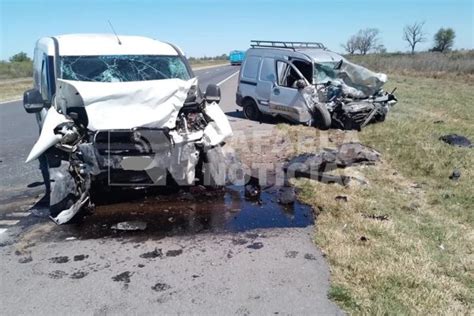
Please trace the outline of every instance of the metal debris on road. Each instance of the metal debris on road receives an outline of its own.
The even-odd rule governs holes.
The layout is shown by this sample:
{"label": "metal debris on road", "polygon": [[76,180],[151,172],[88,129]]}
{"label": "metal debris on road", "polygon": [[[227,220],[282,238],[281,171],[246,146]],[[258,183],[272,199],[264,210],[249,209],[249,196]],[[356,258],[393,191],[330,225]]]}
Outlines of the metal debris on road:
{"label": "metal debris on road", "polygon": [[358,143],[346,143],[339,146],[335,149],[325,149],[319,153],[313,154],[305,153],[292,158],[284,167],[288,177],[303,177],[313,179],[325,183],[337,183],[343,185],[347,185],[351,179],[349,176],[328,174],[328,172],[339,168],[344,168],[356,165],[367,164],[372,165],[380,160],[380,153],[371,148]]}
{"label": "metal debris on road", "polygon": [[121,222],[111,226],[111,229],[117,230],[132,231],[141,230],[145,230],[147,226],[147,224],[146,222],[138,221],[129,221],[125,222]]}

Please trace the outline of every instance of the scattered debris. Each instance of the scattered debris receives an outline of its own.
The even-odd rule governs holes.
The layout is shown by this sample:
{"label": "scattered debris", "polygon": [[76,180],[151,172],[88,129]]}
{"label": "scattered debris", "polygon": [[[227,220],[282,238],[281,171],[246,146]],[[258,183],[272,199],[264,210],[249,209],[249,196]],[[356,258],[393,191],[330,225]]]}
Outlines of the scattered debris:
{"label": "scattered debris", "polygon": [[182,249],[179,249],[175,250],[169,250],[166,252],[166,256],[169,257],[175,257],[182,254],[183,252],[183,250]]}
{"label": "scattered debris", "polygon": [[163,255],[162,249],[158,249],[156,247],[153,251],[144,253],[140,255],[141,258],[150,259],[160,257],[164,256]]}
{"label": "scattered debris", "polygon": [[233,245],[243,245],[247,243],[248,241],[248,240],[241,238],[237,238],[239,239],[233,239],[232,242]]}
{"label": "scattered debris", "polygon": [[449,177],[449,179],[456,181],[461,177],[461,173],[460,170],[456,169],[454,169],[452,173]]}
{"label": "scattered debris", "polygon": [[73,258],[74,261],[81,261],[89,257],[89,255],[75,255]]}
{"label": "scattered debris", "polygon": [[285,205],[293,204],[294,203],[296,199],[296,194],[295,189],[294,187],[290,187],[286,186],[279,189],[278,203]]}
{"label": "scattered debris", "polygon": [[49,277],[53,279],[60,279],[67,275],[67,273],[63,271],[59,270],[55,270],[48,274]]}
{"label": "scattered debris", "polygon": [[455,134],[449,134],[447,135],[441,136],[439,139],[450,145],[454,146],[463,147],[472,147],[472,144],[470,140],[464,136]]}
{"label": "scattered debris", "polygon": [[345,195],[339,195],[335,197],[335,200],[338,201],[344,202],[348,202],[348,197]]}
{"label": "scattered debris", "polygon": [[124,222],[121,222],[111,226],[111,229],[117,230],[132,231],[141,230],[145,230],[147,226],[147,224],[146,222],[138,221],[128,221]]}
{"label": "scattered debris", "polygon": [[73,279],[81,279],[85,277],[89,273],[82,271],[78,271],[71,274],[70,278]]}
{"label": "scattered debris", "polygon": [[365,218],[373,219],[383,221],[385,221],[389,219],[388,215],[378,215],[370,214],[368,215],[366,214],[361,215]]}
{"label": "scattered debris", "polygon": [[165,291],[171,288],[171,286],[165,283],[156,283],[155,285],[151,287],[153,290],[158,292]]}
{"label": "scattered debris", "polygon": [[358,143],[346,143],[339,146],[335,149],[326,149],[316,154],[302,154],[291,159],[284,167],[288,177],[305,177],[325,183],[337,183],[343,185],[347,185],[352,177],[341,175],[333,175],[326,173],[338,168],[346,168],[354,165],[367,164],[372,165],[380,160],[380,153],[371,148]]}
{"label": "scattered debris", "polygon": [[263,243],[259,242],[255,242],[251,244],[246,247],[250,249],[256,249],[254,250],[261,249],[263,247]]}
{"label": "scattered debris", "polygon": [[126,271],[124,272],[119,274],[113,277],[112,278],[113,281],[118,282],[123,282],[125,283],[125,287],[127,288],[129,283],[130,283],[130,279],[133,274],[134,273],[128,272],[130,271]]}
{"label": "scattered debris", "polygon": [[244,190],[244,196],[249,199],[259,199],[261,191],[261,188],[258,182],[258,179],[254,178],[251,178],[248,183],[248,184],[245,185]]}
{"label": "scattered debris", "polygon": [[70,259],[66,256],[57,256],[59,257],[55,257],[48,259],[51,261],[49,262],[56,263],[60,263],[58,264],[67,263],[69,260]]}
{"label": "scattered debris", "polygon": [[297,254],[298,256],[298,251],[288,251],[285,253],[285,257],[288,258],[296,258]]}
{"label": "scattered debris", "polygon": [[18,262],[23,264],[24,263],[28,263],[34,260],[32,258],[31,256],[25,256],[27,257],[23,257],[18,260]]}
{"label": "scattered debris", "polygon": [[307,252],[304,256],[305,259],[310,260],[316,260],[316,257],[312,254],[308,253]]}

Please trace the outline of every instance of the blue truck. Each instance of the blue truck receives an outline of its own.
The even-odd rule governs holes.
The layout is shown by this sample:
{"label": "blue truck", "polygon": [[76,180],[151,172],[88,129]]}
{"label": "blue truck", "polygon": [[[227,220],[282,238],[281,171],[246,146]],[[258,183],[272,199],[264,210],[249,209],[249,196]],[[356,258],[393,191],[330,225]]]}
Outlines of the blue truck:
{"label": "blue truck", "polygon": [[229,60],[232,66],[233,65],[241,65],[243,61],[245,58],[245,52],[243,51],[233,50],[235,51],[231,51],[229,55]]}

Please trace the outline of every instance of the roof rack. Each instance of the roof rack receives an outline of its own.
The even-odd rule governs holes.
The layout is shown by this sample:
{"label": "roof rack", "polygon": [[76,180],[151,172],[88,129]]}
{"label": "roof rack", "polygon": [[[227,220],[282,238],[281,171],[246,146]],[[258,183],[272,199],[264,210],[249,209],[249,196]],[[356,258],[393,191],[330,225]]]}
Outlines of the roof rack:
{"label": "roof rack", "polygon": [[322,43],[316,42],[305,42],[283,41],[278,41],[258,40],[251,40],[249,45],[253,48],[257,47],[274,48],[278,48],[291,49],[295,51],[296,49],[307,48],[326,49],[326,48]]}

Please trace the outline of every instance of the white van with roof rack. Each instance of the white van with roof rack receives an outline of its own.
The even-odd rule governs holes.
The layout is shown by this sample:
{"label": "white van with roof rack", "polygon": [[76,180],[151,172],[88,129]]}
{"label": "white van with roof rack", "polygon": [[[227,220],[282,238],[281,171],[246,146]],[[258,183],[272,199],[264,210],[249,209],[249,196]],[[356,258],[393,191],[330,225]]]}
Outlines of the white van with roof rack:
{"label": "white van with roof rack", "polygon": [[323,44],[315,42],[293,42],[252,40],[250,49],[246,52],[246,58],[240,70],[238,87],[236,94],[236,103],[243,108],[244,115],[250,120],[261,120],[263,115],[280,116],[294,122],[317,126],[321,129],[326,129],[332,126],[347,129],[359,129],[371,122],[384,120],[390,106],[397,102],[393,94],[384,92],[381,88],[387,79],[386,75],[373,72],[363,67],[353,64],[340,55],[327,49]]}

